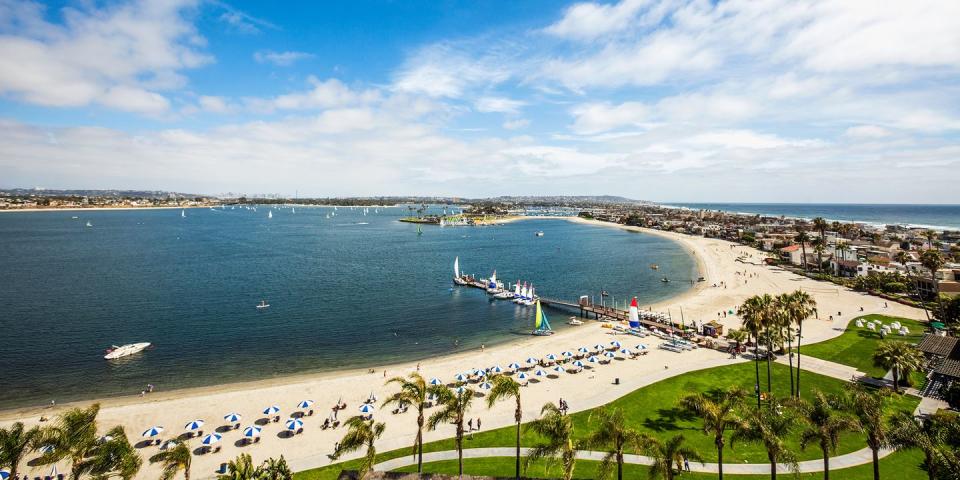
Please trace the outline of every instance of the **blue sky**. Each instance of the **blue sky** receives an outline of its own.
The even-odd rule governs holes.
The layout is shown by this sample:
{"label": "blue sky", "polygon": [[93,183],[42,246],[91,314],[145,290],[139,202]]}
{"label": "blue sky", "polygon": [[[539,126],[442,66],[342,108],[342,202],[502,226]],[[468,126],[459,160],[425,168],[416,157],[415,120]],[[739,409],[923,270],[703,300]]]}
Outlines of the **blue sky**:
{"label": "blue sky", "polygon": [[417,194],[480,196],[507,194],[611,194],[662,201],[845,202],[957,203],[960,167],[960,2],[903,2],[784,0],[623,0],[616,2],[501,1],[285,2],[278,4],[194,0],[42,3],[0,0],[0,187],[99,188],[149,188],[214,193],[338,195]]}

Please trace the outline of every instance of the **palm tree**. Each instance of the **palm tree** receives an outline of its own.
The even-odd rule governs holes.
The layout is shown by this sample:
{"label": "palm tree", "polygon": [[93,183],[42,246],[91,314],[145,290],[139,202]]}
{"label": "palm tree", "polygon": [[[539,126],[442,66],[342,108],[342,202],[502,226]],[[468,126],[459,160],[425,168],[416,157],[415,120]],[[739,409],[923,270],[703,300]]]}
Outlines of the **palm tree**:
{"label": "palm tree", "polygon": [[293,473],[282,454],[279,459],[269,458],[263,462],[259,468],[260,473],[258,476],[258,480],[291,480],[293,477]]}
{"label": "palm tree", "polygon": [[804,321],[812,315],[816,314],[816,301],[807,293],[801,290],[796,290],[785,298],[782,306],[789,321],[797,324],[798,329],[797,334],[797,343],[796,386],[795,393],[798,398],[800,397],[800,352],[802,337],[802,326]]}
{"label": "palm tree", "polygon": [[[757,398],[758,409],[760,405],[759,353],[759,342],[761,330],[768,326],[772,316],[773,306],[773,299],[768,293],[760,296],[754,296],[747,299],[738,309],[738,314],[743,320],[743,328],[750,332],[755,341],[754,355],[756,376],[755,391]],[[768,392],[770,389],[769,363],[768,366]],[[770,348],[768,344],[768,353],[767,357],[769,360]]]}
{"label": "palm tree", "polygon": [[229,461],[227,465],[227,473],[217,476],[218,480],[253,480],[259,476],[258,469],[254,467],[251,455],[244,453],[238,456],[233,460]]}
{"label": "palm tree", "polygon": [[162,463],[162,473],[159,480],[170,480],[182,469],[185,480],[190,480],[190,470],[192,458],[192,454],[189,447],[184,443],[178,443],[175,447],[160,452],[154,455],[149,459],[151,463]]}
{"label": "palm tree", "polygon": [[755,410],[735,427],[731,440],[731,445],[739,441],[757,443],[762,445],[766,451],[770,465],[771,479],[776,480],[778,463],[786,463],[794,472],[798,472],[799,468],[796,457],[784,441],[791,432],[797,421],[794,415],[788,411],[779,411],[780,407],[774,408],[763,408]]}
{"label": "palm tree", "polygon": [[827,245],[825,233],[828,223],[821,217],[815,217],[813,221],[814,228],[818,230],[820,236],[815,246],[815,250],[817,251],[818,259],[818,272],[822,272],[822,254]]}
{"label": "palm tree", "polygon": [[727,332],[726,338],[729,340],[736,342],[736,349],[738,352],[742,343],[748,340],[748,332],[744,329],[732,329]]}
{"label": "palm tree", "polygon": [[809,402],[798,400],[794,402],[796,407],[801,413],[807,424],[806,428],[801,433],[801,448],[805,449],[810,444],[816,442],[820,448],[823,456],[824,474],[824,480],[829,480],[830,466],[829,462],[831,454],[835,454],[842,433],[858,429],[859,425],[856,420],[846,415],[840,408],[840,401],[828,397],[820,391],[815,391],[813,401]]}
{"label": "palm tree", "polygon": [[929,270],[931,275],[931,280],[933,284],[934,288],[935,299],[938,305],[937,309],[940,315],[940,318],[943,318],[942,303],[940,296],[939,284],[936,278],[936,272],[945,265],[945,260],[942,254],[939,250],[929,249],[922,252],[920,259],[923,266]]}
{"label": "palm tree", "polygon": [[39,428],[35,427],[26,430],[23,422],[16,422],[7,429],[0,429],[0,468],[8,468],[9,473],[11,478],[18,478],[18,467],[23,457],[33,451],[36,446],[35,441],[39,433]]}
{"label": "palm tree", "polygon": [[465,420],[475,394],[472,389],[465,388],[454,391],[443,385],[431,387],[430,391],[436,396],[440,410],[429,417],[428,424],[429,430],[435,430],[440,423],[452,423],[456,426],[455,443],[458,454],[458,475],[463,476],[463,441]]}
{"label": "palm tree", "polygon": [[818,273],[822,273],[823,267],[823,263],[822,256],[826,249],[826,239],[822,237],[815,240],[814,245],[814,250],[817,254],[818,262],[817,269]]}
{"label": "palm tree", "polygon": [[888,428],[884,412],[884,404],[889,391],[885,389],[875,390],[870,390],[859,384],[850,389],[843,398],[844,405],[856,418],[863,432],[867,434],[867,444],[872,452],[874,480],[880,480],[879,465],[879,450],[888,444]]}
{"label": "palm tree", "polygon": [[596,411],[596,420],[593,413],[588,417],[588,424],[594,425],[596,429],[582,443],[587,446],[607,449],[599,470],[599,478],[609,478],[613,462],[616,462],[617,480],[623,480],[623,458],[625,446],[639,450],[643,448],[645,437],[637,431],[628,427],[621,409],[617,408],[612,409],[604,407]]}
{"label": "palm tree", "polygon": [[713,435],[718,457],[718,466],[719,480],[723,479],[723,451],[725,444],[725,432],[739,424],[740,420],[736,412],[748,394],[741,387],[733,387],[716,395],[710,396],[703,393],[692,394],[681,399],[682,407],[703,419],[703,432],[707,435]]}
{"label": "palm tree", "polygon": [[924,236],[927,240],[928,249],[932,249],[934,240],[937,238],[937,234],[934,230],[930,229],[929,229],[924,232]]}
{"label": "palm tree", "polygon": [[353,416],[346,423],[348,430],[341,440],[332,456],[333,459],[338,459],[341,455],[366,447],[366,451],[361,460],[358,470],[359,479],[365,478],[375,464],[376,454],[375,441],[381,437],[385,429],[385,424],[381,422],[376,423],[372,420],[367,420],[360,416]]}
{"label": "palm tree", "polygon": [[948,428],[944,421],[944,413],[936,413],[925,419],[920,418],[904,412],[900,412],[890,419],[891,432],[891,445],[898,450],[913,449],[920,449],[924,454],[924,464],[930,480],[937,478],[939,463],[937,459],[940,449],[945,443],[949,435]]}
{"label": "palm tree", "polygon": [[809,271],[806,259],[806,249],[805,251],[806,243],[810,240],[809,233],[808,235],[803,227],[798,224],[796,228],[798,233],[795,237],[795,241],[799,243],[802,251],[802,265],[805,271]]}
{"label": "palm tree", "polygon": [[417,471],[422,473],[423,445],[423,429],[425,421],[424,411],[426,407],[429,387],[423,377],[418,373],[414,372],[407,377],[396,377],[387,381],[387,384],[395,383],[399,385],[400,390],[386,399],[383,404],[384,407],[394,403],[400,406],[406,404],[414,405],[417,410],[417,434],[412,448],[413,454],[418,456],[417,467]]}
{"label": "palm tree", "polygon": [[545,442],[533,448],[527,455],[526,461],[527,465],[536,460],[546,458],[560,457],[563,469],[563,480],[572,480],[576,461],[577,447],[573,439],[574,433],[574,427],[571,417],[563,414],[557,406],[552,403],[546,403],[542,409],[540,418],[530,423],[526,428],[544,438]]}
{"label": "palm tree", "polygon": [[97,437],[96,422],[95,418],[100,406],[94,405],[86,409],[75,409],[65,412],[55,425],[41,430],[35,444],[53,447],[50,451],[39,458],[40,464],[51,464],[68,457],[71,462],[70,479],[75,480],[86,474],[98,479],[105,479],[112,476],[116,476],[126,480],[132,479],[139,471],[143,461],[128,440],[123,427],[119,426],[113,427],[102,437]]}
{"label": "palm tree", "polygon": [[681,434],[677,434],[664,442],[652,436],[644,436],[644,453],[653,459],[653,463],[650,468],[649,476],[652,480],[661,477],[667,480],[673,480],[676,474],[672,465],[681,465],[684,458],[699,461],[703,460],[697,451],[685,445],[685,437]]}
{"label": "palm tree", "polygon": [[892,371],[895,393],[899,393],[899,382],[901,378],[908,379],[911,372],[919,370],[922,366],[924,359],[923,354],[914,345],[901,341],[888,341],[880,344],[876,349],[873,356],[874,365]]}
{"label": "palm tree", "polygon": [[510,377],[503,375],[496,375],[491,379],[493,386],[487,397],[487,405],[490,409],[497,401],[511,398],[515,398],[515,408],[514,417],[516,424],[516,445],[515,476],[517,480],[520,478],[520,455],[522,414],[520,388],[520,384]]}

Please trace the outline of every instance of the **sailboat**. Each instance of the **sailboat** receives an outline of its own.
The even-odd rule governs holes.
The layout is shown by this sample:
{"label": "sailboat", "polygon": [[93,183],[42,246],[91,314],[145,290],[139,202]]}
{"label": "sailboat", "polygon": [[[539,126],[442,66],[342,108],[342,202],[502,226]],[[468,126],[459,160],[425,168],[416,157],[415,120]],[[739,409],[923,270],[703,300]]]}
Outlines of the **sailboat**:
{"label": "sailboat", "polygon": [[528,289],[526,282],[519,290],[519,293],[515,299],[514,298],[514,303],[520,304],[524,304],[526,297],[527,299]]}
{"label": "sailboat", "polygon": [[459,264],[459,258],[457,255],[454,262],[454,275],[453,282],[459,285],[464,285],[466,282],[462,277],[460,273]]}
{"label": "sailboat", "polygon": [[268,219],[272,219],[273,218],[272,211],[268,211]]}
{"label": "sailboat", "polygon": [[87,221],[85,226],[87,227],[91,227],[93,226],[91,222],[89,221]]}
{"label": "sailboat", "polygon": [[494,270],[493,273],[488,281],[486,290],[488,294],[494,294],[499,293],[500,290],[497,281],[496,274],[496,270]]}
{"label": "sailboat", "polygon": [[417,235],[419,236],[423,234],[421,226],[418,223],[417,228]]}
{"label": "sailboat", "polygon": [[181,217],[184,218],[186,217],[185,212],[186,211],[182,209],[181,212]]}
{"label": "sailboat", "polygon": [[543,336],[551,335],[554,333],[551,328],[548,319],[541,306],[541,305],[538,299],[536,302],[536,310],[534,330],[532,331],[532,335]]}
{"label": "sailboat", "polygon": [[629,327],[635,329],[640,327],[640,324],[638,312],[638,306],[637,297],[633,297],[629,309]]}
{"label": "sailboat", "polygon": [[291,214],[295,214],[295,208],[293,207],[291,207]]}

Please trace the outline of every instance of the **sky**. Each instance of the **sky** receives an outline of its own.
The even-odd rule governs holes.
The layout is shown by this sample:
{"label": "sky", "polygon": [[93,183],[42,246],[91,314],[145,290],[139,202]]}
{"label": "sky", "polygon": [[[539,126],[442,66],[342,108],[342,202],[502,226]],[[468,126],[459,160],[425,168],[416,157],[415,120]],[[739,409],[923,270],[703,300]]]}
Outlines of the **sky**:
{"label": "sky", "polygon": [[479,197],[502,195],[617,195],[653,201],[721,202],[960,203],[960,2],[919,0],[624,0],[617,2],[446,0],[255,2],[192,0],[39,2],[0,0],[0,187],[151,189],[213,194],[269,194],[311,196],[420,195]]}

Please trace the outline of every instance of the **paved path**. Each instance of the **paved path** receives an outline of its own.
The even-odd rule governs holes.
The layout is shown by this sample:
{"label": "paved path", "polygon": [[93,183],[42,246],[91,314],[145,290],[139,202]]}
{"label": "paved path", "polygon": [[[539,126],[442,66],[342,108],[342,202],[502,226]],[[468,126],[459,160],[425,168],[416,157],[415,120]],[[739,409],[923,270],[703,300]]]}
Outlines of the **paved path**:
{"label": "paved path", "polygon": [[[831,470],[837,470],[869,463],[872,461],[871,451],[867,448],[831,458]],[[515,447],[495,447],[493,448],[481,448],[465,449],[463,453],[464,458],[515,457]],[[769,473],[770,467],[768,463],[752,464],[724,463],[724,473],[765,475]],[[374,470],[389,471],[416,464],[416,456],[404,456],[376,464]],[[423,463],[458,459],[456,450],[424,453]],[[820,472],[824,469],[821,459],[799,462],[800,473]],[[718,464],[690,462],[691,471],[706,473],[718,473]],[[629,454],[624,456],[624,461],[629,464],[652,465],[653,461],[650,457]],[[601,461],[605,453],[592,451],[579,451],[577,459]],[[778,473],[790,473],[789,469],[783,465],[778,465]],[[883,450],[879,453],[882,459],[893,451]],[[521,448],[521,455],[526,456],[531,448]]]}

